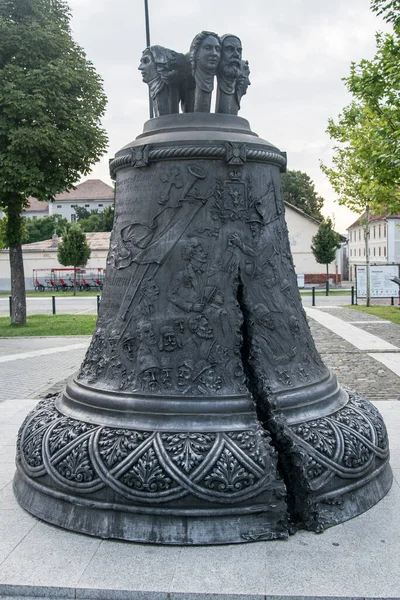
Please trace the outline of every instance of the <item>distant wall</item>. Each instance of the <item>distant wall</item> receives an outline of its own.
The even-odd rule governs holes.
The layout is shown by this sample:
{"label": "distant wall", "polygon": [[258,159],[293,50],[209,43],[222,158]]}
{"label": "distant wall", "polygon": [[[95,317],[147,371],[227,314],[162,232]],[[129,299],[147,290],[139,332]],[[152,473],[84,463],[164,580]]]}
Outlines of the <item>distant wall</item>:
{"label": "distant wall", "polygon": [[[33,273],[34,269],[45,269],[49,271],[53,268],[62,268],[57,259],[57,249],[51,249],[44,251],[24,251],[23,254],[26,290],[30,290],[34,289]],[[0,291],[9,291],[11,287],[9,256],[8,250],[4,250],[0,252]],[[105,268],[108,249],[92,249],[91,256],[85,269],[90,269]],[[44,271],[43,278],[49,278]]]}

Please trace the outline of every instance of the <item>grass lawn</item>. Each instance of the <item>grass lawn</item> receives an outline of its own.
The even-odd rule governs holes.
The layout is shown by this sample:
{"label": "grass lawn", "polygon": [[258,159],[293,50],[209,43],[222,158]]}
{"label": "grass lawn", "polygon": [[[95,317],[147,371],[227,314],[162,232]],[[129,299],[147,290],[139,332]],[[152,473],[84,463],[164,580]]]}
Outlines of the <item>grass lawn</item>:
{"label": "grass lawn", "polygon": [[37,336],[92,335],[96,324],[97,316],[93,315],[34,315],[27,318],[27,325],[11,325],[9,317],[0,317],[0,337]]}
{"label": "grass lawn", "polygon": [[344,308],[350,308],[354,310],[358,310],[363,312],[377,316],[383,319],[391,321],[396,324],[400,324],[400,307],[396,306],[377,306],[379,305],[369,307],[363,306],[357,306],[347,306]]}

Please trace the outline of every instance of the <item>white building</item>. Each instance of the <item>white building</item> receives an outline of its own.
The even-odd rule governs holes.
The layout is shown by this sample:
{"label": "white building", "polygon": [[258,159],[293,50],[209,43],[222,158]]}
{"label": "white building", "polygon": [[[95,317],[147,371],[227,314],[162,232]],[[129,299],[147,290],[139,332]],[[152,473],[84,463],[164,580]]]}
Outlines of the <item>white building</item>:
{"label": "white building", "polygon": [[102,181],[97,179],[89,179],[78,185],[75,189],[55,195],[54,202],[42,202],[33,197],[29,197],[29,206],[23,211],[22,216],[26,218],[30,218],[34,219],[46,216],[54,215],[58,215],[65,218],[70,222],[76,220],[76,215],[75,206],[85,208],[89,211],[96,210],[100,213],[107,207],[112,205],[114,201],[114,189],[110,186]]}
{"label": "white building", "polygon": [[[396,264],[400,263],[400,215],[391,216],[383,215],[370,215],[369,257],[371,265]],[[356,265],[366,265],[366,213],[364,213],[348,228],[349,240],[349,275],[351,281],[355,281],[356,273]]]}
{"label": "white building", "polygon": [[29,219],[36,219],[48,216],[49,212],[49,203],[47,202],[38,201],[36,198],[30,197],[29,200],[29,204],[27,208],[22,212],[22,216]]}
{"label": "white building", "polygon": [[[46,279],[50,279],[50,275],[51,269],[59,269],[62,267],[57,260],[57,254],[59,238],[53,236],[53,239],[22,245],[24,266],[25,284],[27,290],[34,290],[35,280],[37,277],[41,283],[46,284]],[[107,256],[109,247],[110,236],[109,232],[95,232],[86,234],[87,243],[91,249],[91,255],[86,266],[87,271],[99,269],[105,269]],[[7,249],[0,252],[0,290],[4,290],[9,291],[11,287],[10,280],[10,276],[9,253]]]}
{"label": "white building", "polygon": [[[321,223],[300,209],[286,202],[285,203],[285,216],[289,234],[289,240],[296,273],[299,275],[304,275],[306,284],[319,283],[324,283],[326,279],[326,265],[318,264],[311,250],[312,238],[317,233]],[[339,249],[336,254],[336,259],[329,265],[329,272],[330,278],[335,282],[340,282],[343,269],[342,261],[342,254]]]}

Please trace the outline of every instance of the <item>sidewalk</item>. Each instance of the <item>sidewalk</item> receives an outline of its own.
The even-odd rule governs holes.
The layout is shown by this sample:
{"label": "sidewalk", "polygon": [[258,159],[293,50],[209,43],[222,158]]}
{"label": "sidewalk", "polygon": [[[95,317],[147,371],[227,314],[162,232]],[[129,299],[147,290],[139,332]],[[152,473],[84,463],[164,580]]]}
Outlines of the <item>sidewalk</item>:
{"label": "sidewalk", "polygon": [[[313,335],[324,361],[336,372],[341,383],[363,393],[376,403],[387,424],[391,446],[391,462],[395,477],[392,489],[384,499],[367,513],[318,535],[308,532],[299,532],[287,541],[264,542],[231,546],[197,547],[163,547],[97,539],[65,531],[39,521],[19,508],[13,496],[11,483],[14,472],[14,450],[17,431],[25,415],[37,402],[31,398],[78,368],[90,338],[32,338],[1,340],[0,360],[7,357],[0,367],[7,380],[0,405],[0,599],[25,597],[70,598],[109,600],[256,600],[287,597],[320,598],[332,597],[351,598],[385,598],[400,599],[400,571],[397,564],[400,551],[400,374],[400,327],[363,313],[340,307],[332,302],[306,308]],[[15,397],[15,385],[21,392]]]}

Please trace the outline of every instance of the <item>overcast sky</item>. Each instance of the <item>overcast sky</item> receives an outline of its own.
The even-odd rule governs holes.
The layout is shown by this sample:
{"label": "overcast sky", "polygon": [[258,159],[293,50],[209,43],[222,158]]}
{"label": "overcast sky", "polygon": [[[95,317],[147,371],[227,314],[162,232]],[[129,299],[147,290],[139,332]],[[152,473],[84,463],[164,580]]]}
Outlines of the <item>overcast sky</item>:
{"label": "overcast sky", "polygon": [[[348,75],[351,62],[373,57],[375,50],[375,31],[386,29],[384,23],[369,10],[369,0],[153,0],[149,0],[151,43],[165,46],[186,53],[194,36],[202,30],[236,34],[242,39],[243,57],[250,62],[251,86],[242,101],[241,116],[249,120],[252,130],[288,154],[288,168],[307,172],[314,182],[318,193],[325,198],[324,215],[335,215],[336,229],[342,232],[357,218],[350,210],[335,204],[335,194],[318,166],[321,159],[329,164],[332,153],[332,143],[325,132],[328,118],[337,116],[350,99],[341,78]],[[142,83],[138,67],[140,56],[145,47],[144,0],[68,0],[73,13],[72,26],[74,39],[81,45],[103,79],[108,101],[107,112],[103,121],[109,137],[109,147],[105,156],[94,168],[90,176],[109,183],[108,159],[142,132],[143,124],[148,118],[148,103],[147,86]]]}

